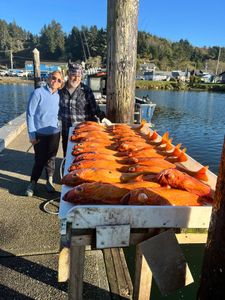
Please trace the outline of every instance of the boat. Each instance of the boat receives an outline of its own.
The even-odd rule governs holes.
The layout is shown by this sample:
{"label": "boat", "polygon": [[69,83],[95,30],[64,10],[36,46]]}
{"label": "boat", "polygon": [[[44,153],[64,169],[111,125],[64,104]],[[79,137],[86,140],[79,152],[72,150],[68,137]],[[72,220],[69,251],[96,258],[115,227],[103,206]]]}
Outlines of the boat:
{"label": "boat", "polygon": [[[107,75],[105,71],[99,71],[99,72],[92,74],[87,74],[85,79],[85,83],[91,88],[94,94],[96,101],[99,105],[100,109],[106,113],[106,104],[107,100],[106,97]],[[152,102],[150,98],[146,95],[141,98],[135,96],[134,111],[134,123],[139,125],[144,118],[147,122],[147,123],[151,124],[152,117],[154,113],[156,105],[156,104]]]}

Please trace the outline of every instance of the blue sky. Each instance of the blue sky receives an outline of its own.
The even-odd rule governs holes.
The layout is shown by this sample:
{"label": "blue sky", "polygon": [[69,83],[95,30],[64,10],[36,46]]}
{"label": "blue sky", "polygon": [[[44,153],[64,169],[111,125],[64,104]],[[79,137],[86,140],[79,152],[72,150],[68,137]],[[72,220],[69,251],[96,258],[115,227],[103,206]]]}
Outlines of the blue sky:
{"label": "blue sky", "polygon": [[[163,0],[159,1],[155,0],[139,0],[138,30],[143,30],[159,37],[165,38],[171,41],[178,41],[181,39],[186,39],[194,46],[218,46],[225,47],[224,21],[225,9],[225,0],[219,0],[212,1],[208,0],[171,0],[173,1]],[[80,27],[84,25],[88,26],[95,25],[99,28],[106,28],[107,16],[107,0],[40,0],[36,1],[30,0],[0,0],[0,19],[4,19],[8,22],[16,21],[17,24],[26,30],[36,34],[39,34],[42,27],[46,24],[48,24],[54,19],[59,22],[66,33],[70,32],[71,28],[74,26]]]}

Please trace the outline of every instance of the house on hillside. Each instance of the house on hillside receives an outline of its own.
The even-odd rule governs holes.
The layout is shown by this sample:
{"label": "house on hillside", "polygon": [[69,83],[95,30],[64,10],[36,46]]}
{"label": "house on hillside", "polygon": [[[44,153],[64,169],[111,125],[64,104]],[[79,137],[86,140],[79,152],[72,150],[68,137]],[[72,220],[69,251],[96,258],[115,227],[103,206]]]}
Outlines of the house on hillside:
{"label": "house on hillside", "polygon": [[190,76],[190,72],[186,71],[174,70],[171,72],[171,76],[176,79],[180,81],[186,82],[185,81],[189,80]]}
{"label": "house on hillside", "polygon": [[149,71],[155,71],[156,69],[156,65],[153,63],[142,63],[144,64],[140,64],[139,68],[139,72],[142,73]]}
{"label": "house on hillside", "polygon": [[144,72],[144,78],[145,80],[160,81],[166,81],[170,80],[171,76],[171,72],[165,71],[157,71],[153,70],[155,71],[148,71]]}
{"label": "house on hillside", "polygon": [[200,78],[201,82],[207,83],[211,83],[214,82],[215,76],[213,73],[209,72],[205,72],[200,70],[201,71],[196,71],[195,74],[195,76]]}

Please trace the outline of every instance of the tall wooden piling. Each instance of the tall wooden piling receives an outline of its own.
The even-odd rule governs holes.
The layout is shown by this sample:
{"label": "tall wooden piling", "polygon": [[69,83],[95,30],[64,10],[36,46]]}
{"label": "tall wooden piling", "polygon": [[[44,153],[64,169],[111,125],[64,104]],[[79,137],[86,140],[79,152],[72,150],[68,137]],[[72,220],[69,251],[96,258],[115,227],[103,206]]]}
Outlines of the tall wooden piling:
{"label": "tall wooden piling", "polygon": [[41,80],[40,67],[40,57],[38,49],[35,48],[33,51],[33,60],[34,76],[34,87],[35,89],[40,86],[39,85],[39,84]]}
{"label": "tall wooden piling", "polygon": [[203,263],[200,286],[197,299],[202,300],[216,300],[225,299],[225,138],[224,141],[219,171],[216,188],[215,197],[214,199],[215,203],[212,212],[209,230],[208,233],[208,237],[206,245]]}
{"label": "tall wooden piling", "polygon": [[107,116],[112,122],[121,123],[133,123],[135,89],[136,69],[137,43],[137,30],[138,8],[139,0],[108,0],[107,15],[107,80]]}

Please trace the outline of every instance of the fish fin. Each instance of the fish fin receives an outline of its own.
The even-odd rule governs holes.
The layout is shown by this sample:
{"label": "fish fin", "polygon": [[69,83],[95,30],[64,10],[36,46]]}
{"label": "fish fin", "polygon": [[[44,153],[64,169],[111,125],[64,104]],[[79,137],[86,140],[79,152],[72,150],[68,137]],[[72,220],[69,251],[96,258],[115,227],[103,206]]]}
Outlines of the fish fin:
{"label": "fish fin", "polygon": [[163,144],[169,141],[169,132],[165,132],[162,137],[161,144]]}
{"label": "fish fin", "polygon": [[174,155],[172,156],[178,156],[179,155],[181,151],[180,152],[180,148],[182,144],[180,143],[181,144],[177,144],[174,149],[172,154]]}
{"label": "fish fin", "polygon": [[194,176],[196,178],[204,181],[208,181],[208,177],[206,173],[209,167],[210,166],[205,166],[203,167],[196,172]]}
{"label": "fish fin", "polygon": [[178,156],[178,162],[184,162],[188,160],[188,158],[186,154],[185,155],[186,149],[185,147]]}
{"label": "fish fin", "polygon": [[172,138],[170,139],[166,142],[166,151],[172,150],[173,148],[172,141],[173,139]]}
{"label": "fish fin", "polygon": [[144,118],[143,120],[142,118],[140,126],[136,129],[139,130],[140,130],[144,127],[147,122]]}
{"label": "fish fin", "polygon": [[154,140],[158,138],[158,133],[154,130],[150,136],[149,137],[150,140]]}

